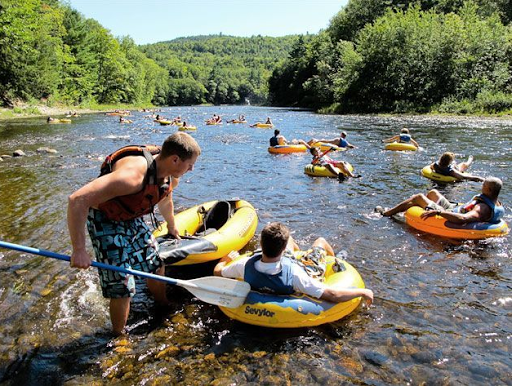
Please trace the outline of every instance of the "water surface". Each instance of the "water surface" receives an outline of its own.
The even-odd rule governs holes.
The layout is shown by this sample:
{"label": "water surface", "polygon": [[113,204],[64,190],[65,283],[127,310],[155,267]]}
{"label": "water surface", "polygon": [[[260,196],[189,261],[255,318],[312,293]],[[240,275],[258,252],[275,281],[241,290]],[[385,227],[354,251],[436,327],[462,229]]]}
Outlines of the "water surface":
{"label": "water surface", "polygon": [[[512,121],[500,119],[355,116],[324,116],[300,110],[224,106],[167,108],[161,114],[167,117],[180,115],[199,128],[192,134],[204,150],[193,172],[187,173],[174,193],[176,211],[213,199],[243,198],[256,206],[260,220],[258,231],[269,221],[283,221],[291,228],[294,237],[304,249],[318,236],[326,237],[336,251],[343,250],[376,296],[373,308],[360,310],[337,322],[311,329],[275,330],[243,325],[228,319],[214,306],[199,302],[183,289],[168,288],[176,303],[165,311],[155,307],[142,282],[132,304],[128,337],[115,339],[110,336],[107,303],[101,296],[95,270],[78,271],[59,261],[5,250],[0,251],[0,384],[76,384],[117,382],[121,384],[335,384],[509,384],[512,365],[510,354],[512,297],[511,292],[510,237],[482,242],[460,242],[436,238],[411,229],[400,220],[381,218],[372,212],[376,205],[390,206],[414,193],[438,188],[452,200],[465,201],[480,190],[480,184],[471,181],[442,187],[420,176],[420,169],[446,151],[455,151],[458,160],[474,155],[473,174],[501,177],[505,184],[501,197],[506,207],[506,220],[510,225]],[[119,124],[117,118],[98,114],[76,118],[71,125],[47,125],[42,118],[0,123],[0,154],[10,154],[17,149],[25,150],[27,157],[7,159],[0,163],[0,239],[68,254],[70,247],[65,219],[68,194],[97,176],[102,157],[122,146],[135,143],[161,143],[175,128],[157,125],[140,113],[134,113],[134,124]],[[251,124],[270,116],[286,138],[336,137],[342,129],[357,148],[332,157],[348,160],[363,177],[339,183],[333,179],[307,177],[302,170],[311,158],[307,154],[271,155],[266,151],[272,131],[238,124],[205,127],[204,120],[215,112],[230,120],[244,113]],[[384,152],[381,139],[398,133],[405,126],[425,150],[416,153]],[[184,277],[210,273],[211,266],[170,272],[174,275]],[[58,150],[58,154],[40,154],[35,150],[45,146]],[[254,238],[248,248],[257,246]]]}

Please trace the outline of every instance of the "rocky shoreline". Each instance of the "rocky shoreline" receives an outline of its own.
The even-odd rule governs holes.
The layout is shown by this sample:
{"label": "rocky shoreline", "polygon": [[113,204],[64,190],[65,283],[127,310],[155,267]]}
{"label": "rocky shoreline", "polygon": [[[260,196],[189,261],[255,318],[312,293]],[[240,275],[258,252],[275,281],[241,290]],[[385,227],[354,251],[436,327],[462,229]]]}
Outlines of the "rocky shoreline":
{"label": "rocky shoreline", "polygon": [[[16,149],[11,155],[5,154],[1,154],[0,157],[0,162],[4,161],[6,159],[19,157],[23,157],[27,156],[27,153],[20,149]],[[41,154],[56,154],[59,152],[55,149],[54,149],[47,147],[41,147],[36,150],[36,153]]]}
{"label": "rocky shoreline", "polygon": [[101,110],[84,108],[70,107],[69,106],[63,107],[51,107],[40,105],[39,106],[11,108],[0,108],[0,120],[7,120],[25,118],[50,117],[64,117],[73,113],[80,114],[78,115],[87,114],[98,113],[111,110],[109,107]]}

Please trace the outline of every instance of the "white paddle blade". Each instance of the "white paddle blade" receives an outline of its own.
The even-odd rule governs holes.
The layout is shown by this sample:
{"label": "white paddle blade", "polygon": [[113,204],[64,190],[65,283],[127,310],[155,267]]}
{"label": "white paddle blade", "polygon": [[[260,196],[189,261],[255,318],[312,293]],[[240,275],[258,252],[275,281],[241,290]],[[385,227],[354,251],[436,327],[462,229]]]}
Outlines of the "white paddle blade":
{"label": "white paddle blade", "polygon": [[230,308],[236,308],[242,305],[244,302],[251,289],[249,284],[247,282],[216,276],[209,276],[196,279],[184,281],[185,280],[178,280],[177,285],[187,289],[192,294],[202,301],[212,304]]}

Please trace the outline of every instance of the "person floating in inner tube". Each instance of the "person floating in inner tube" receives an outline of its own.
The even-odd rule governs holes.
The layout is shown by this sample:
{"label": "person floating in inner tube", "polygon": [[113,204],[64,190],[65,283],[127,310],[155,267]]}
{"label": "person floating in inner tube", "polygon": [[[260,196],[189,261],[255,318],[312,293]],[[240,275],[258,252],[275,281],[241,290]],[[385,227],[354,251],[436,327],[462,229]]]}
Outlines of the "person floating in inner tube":
{"label": "person floating in inner tube", "polygon": [[473,161],[473,157],[469,156],[467,161],[459,164],[455,163],[455,155],[450,152],[446,152],[441,155],[440,159],[436,162],[431,164],[430,167],[432,171],[445,176],[450,176],[462,180],[466,179],[472,181],[483,182],[484,178],[465,173],[472,163]]}
{"label": "person floating in inner tube", "polygon": [[417,148],[419,148],[419,144],[414,140],[410,134],[409,129],[406,128],[402,128],[400,134],[396,135],[390,138],[382,140],[382,142],[387,143],[395,142],[402,143],[406,143],[412,144]]}
{"label": "person floating in inner tube", "polygon": [[321,142],[329,144],[332,144],[341,148],[349,148],[353,149],[357,148],[346,140],[347,134],[345,131],[342,131],[339,137],[332,139],[316,139],[314,138],[309,141],[310,144],[317,142]]}
{"label": "person floating in inner tube", "polygon": [[494,224],[499,223],[504,214],[504,206],[497,200],[502,186],[502,182],[499,178],[493,177],[489,177],[484,180],[482,186],[481,193],[473,197],[470,201],[463,205],[459,205],[451,202],[438,191],[434,189],[430,191],[425,195],[421,193],[412,196],[390,209],[377,206],[374,210],[384,216],[392,216],[398,213],[404,212],[413,206],[418,206],[426,210],[421,214],[421,218],[425,219],[435,215],[439,215],[449,221],[458,224],[462,224],[474,222],[486,222]]}
{"label": "person floating in inner tube", "polygon": [[313,156],[313,160],[311,162],[312,165],[316,165],[323,166],[331,172],[336,175],[339,181],[344,181],[347,175],[349,177],[358,178],[362,176],[358,174],[354,174],[349,170],[348,163],[344,161],[337,161],[333,159],[326,155],[332,149],[328,149],[325,153],[321,153],[319,147],[310,147],[310,152]]}
{"label": "person floating in inner tube", "polygon": [[280,134],[280,130],[276,129],[275,128],[274,135],[274,136],[270,138],[269,143],[270,141],[270,146],[274,147],[275,146],[292,145],[301,144],[307,147],[307,148],[311,148],[310,147],[305,141],[301,140],[293,139],[292,141],[288,141],[284,136]]}
{"label": "person floating in inner tube", "polygon": [[[165,267],[158,253],[158,246],[149,227],[143,220],[143,214],[153,215],[153,210],[156,205],[167,223],[168,233],[179,239],[178,229],[175,224],[172,194],[182,176],[193,169],[201,150],[196,141],[187,133],[177,132],[167,138],[161,146],[126,146],[106,157],[101,169],[100,176],[79,189],[69,196],[67,222],[72,245],[71,266],[78,268],[87,268],[91,266],[91,257],[87,251],[85,239],[85,227],[86,223],[97,260],[104,263],[164,275]],[[133,276],[99,269],[99,273],[103,296],[110,299],[110,314],[113,332],[118,335],[123,332],[129,313],[131,297],[135,295],[135,282]],[[164,304],[168,303],[165,290],[165,283],[148,279],[147,284],[156,301]]]}
{"label": "person floating in inner tube", "polygon": [[270,125],[268,126],[272,127],[274,126],[272,122],[270,117],[267,117],[266,121],[264,123],[262,122],[257,122],[249,126],[252,127],[257,127],[259,125]]}
{"label": "person floating in inner tube", "polygon": [[[302,266],[293,262],[293,252],[300,249],[290,235],[289,229],[284,225],[278,222],[273,222],[266,225],[263,229],[260,236],[261,251],[258,251],[244,259],[240,259],[228,265],[238,254],[233,253],[221,259],[214,269],[214,275],[225,277],[242,279],[250,284],[252,289],[257,291],[285,295],[296,293],[303,293],[312,297],[335,303],[348,301],[358,297],[363,297],[368,307],[373,303],[373,293],[370,289],[358,288],[329,288],[320,280],[310,277]],[[311,253],[325,256],[329,255],[334,256],[334,250],[324,238],[317,238],[313,244]]]}

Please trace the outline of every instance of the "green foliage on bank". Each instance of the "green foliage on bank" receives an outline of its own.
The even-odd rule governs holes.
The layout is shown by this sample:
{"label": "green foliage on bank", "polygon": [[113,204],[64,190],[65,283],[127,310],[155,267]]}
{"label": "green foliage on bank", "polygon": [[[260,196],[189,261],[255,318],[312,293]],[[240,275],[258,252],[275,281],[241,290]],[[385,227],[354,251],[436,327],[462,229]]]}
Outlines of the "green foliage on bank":
{"label": "green foliage on bank", "polygon": [[510,27],[511,7],[503,1],[465,1],[448,0],[411,2],[407,1],[352,0],[332,19],[328,28],[307,42],[298,41],[286,61],[273,72],[269,82],[270,101],[275,105],[311,107],[331,112],[417,112],[494,113],[510,110],[512,103],[512,32]]}
{"label": "green foliage on bank", "polygon": [[17,100],[27,101],[33,99],[46,101],[50,105],[57,103],[65,103],[71,105],[87,105],[91,103],[108,103],[147,104],[166,99],[165,88],[160,86],[167,83],[167,72],[142,53],[130,38],[115,39],[108,30],[94,20],[87,19],[67,5],[55,0],[3,0],[0,4],[0,69],[0,97],[5,105]]}

